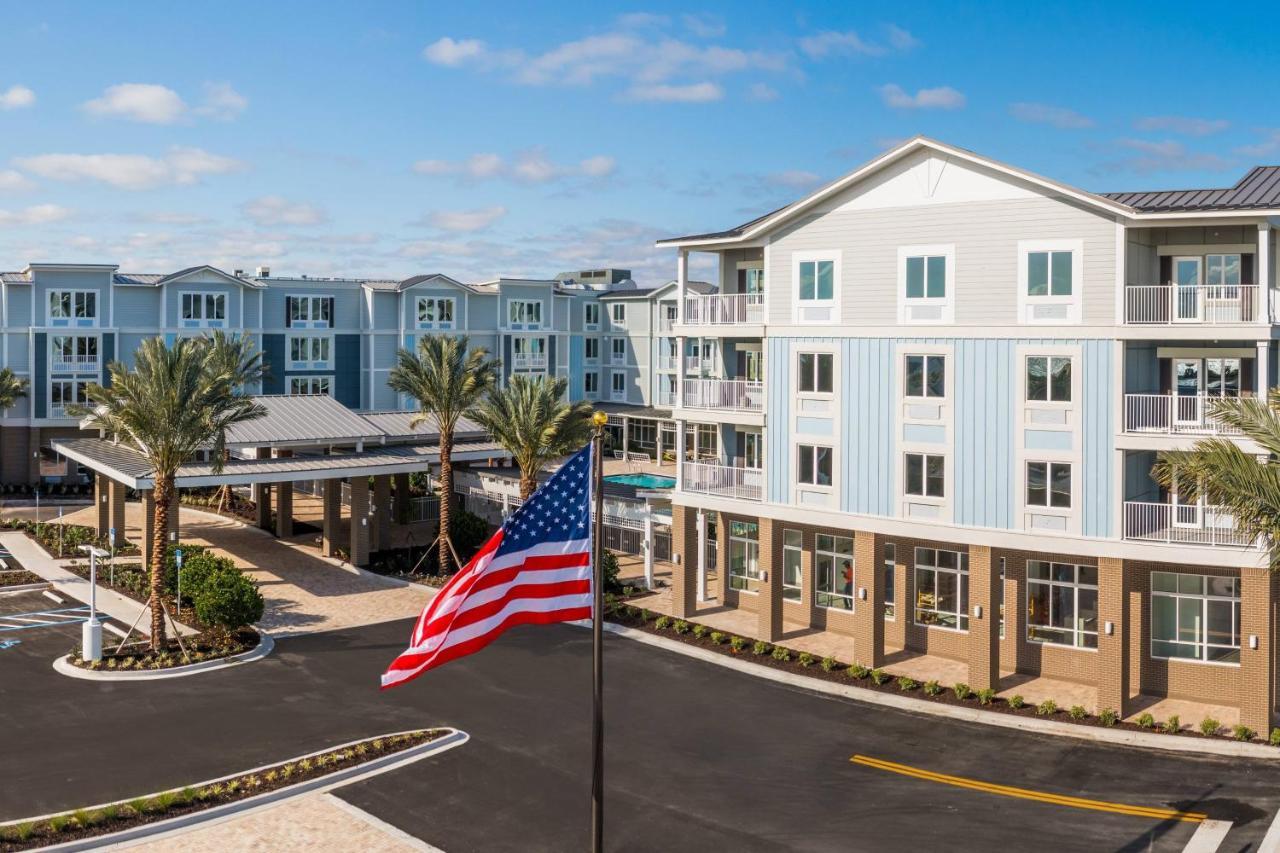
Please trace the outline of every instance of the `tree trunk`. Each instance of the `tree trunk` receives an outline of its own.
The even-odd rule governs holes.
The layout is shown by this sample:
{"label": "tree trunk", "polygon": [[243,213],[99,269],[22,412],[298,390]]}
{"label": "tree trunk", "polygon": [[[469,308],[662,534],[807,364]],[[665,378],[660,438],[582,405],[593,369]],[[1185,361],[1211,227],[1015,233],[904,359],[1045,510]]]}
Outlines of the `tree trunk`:
{"label": "tree trunk", "polygon": [[162,596],[164,585],[164,572],[167,544],[168,515],[170,510],[170,497],[173,489],[172,476],[157,476],[153,492],[154,509],[153,518],[149,605],[151,612],[151,648],[155,651],[161,651],[166,644],[166,635],[162,602]]}
{"label": "tree trunk", "polygon": [[528,501],[537,488],[536,468],[528,471],[522,468],[519,482],[521,503]]}
{"label": "tree trunk", "polygon": [[451,459],[453,436],[452,430],[440,430],[440,458],[441,470],[440,475],[439,516],[438,569],[440,575],[447,575],[452,565],[451,544],[451,527],[452,515],[451,498],[453,490],[453,473]]}

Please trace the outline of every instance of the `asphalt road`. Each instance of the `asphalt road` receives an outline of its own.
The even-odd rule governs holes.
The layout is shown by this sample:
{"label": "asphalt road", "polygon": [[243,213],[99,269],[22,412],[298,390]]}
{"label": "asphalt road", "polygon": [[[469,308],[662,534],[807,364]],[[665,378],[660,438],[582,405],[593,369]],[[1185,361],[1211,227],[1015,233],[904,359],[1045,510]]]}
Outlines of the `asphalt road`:
{"label": "asphalt road", "polygon": [[[949,786],[852,764],[849,757],[859,753],[937,772],[1046,792],[1138,805],[1199,811],[1234,823],[1223,850],[1253,850],[1280,805],[1280,764],[1191,757],[1091,745],[892,711],[775,685],[611,636],[607,639],[606,839],[609,850],[891,850],[940,848],[966,850],[1181,850],[1196,825],[1072,808]],[[268,660],[226,671],[150,684],[96,684],[57,677],[48,661],[73,643],[73,628],[54,627],[22,632],[22,644],[0,652],[0,819],[10,819],[186,784],[369,734],[417,726],[454,725],[473,735],[468,745],[340,790],[340,797],[447,851],[586,849],[589,796],[590,634],[574,627],[519,628],[486,650],[385,694],[376,690],[377,675],[405,642],[408,621],[282,640]],[[0,614],[23,605],[1,597]]]}

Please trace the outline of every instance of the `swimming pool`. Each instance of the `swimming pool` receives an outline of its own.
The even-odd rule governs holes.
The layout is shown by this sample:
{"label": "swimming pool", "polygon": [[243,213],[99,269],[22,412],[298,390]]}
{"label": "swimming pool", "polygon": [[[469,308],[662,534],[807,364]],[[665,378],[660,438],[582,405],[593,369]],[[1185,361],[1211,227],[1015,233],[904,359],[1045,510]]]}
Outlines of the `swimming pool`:
{"label": "swimming pool", "polygon": [[672,489],[675,485],[675,478],[666,476],[644,473],[629,473],[605,476],[604,480],[608,482],[634,486],[639,488],[660,489]]}

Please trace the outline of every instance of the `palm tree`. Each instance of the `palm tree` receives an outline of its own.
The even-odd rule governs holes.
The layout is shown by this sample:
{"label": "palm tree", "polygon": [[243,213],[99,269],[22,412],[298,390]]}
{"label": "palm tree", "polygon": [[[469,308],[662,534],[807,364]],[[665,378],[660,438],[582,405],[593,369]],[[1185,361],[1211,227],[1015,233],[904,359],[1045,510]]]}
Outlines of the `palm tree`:
{"label": "palm tree", "polygon": [[160,337],[145,340],[135,354],[132,369],[118,361],[109,364],[110,386],[91,384],[87,392],[91,406],[72,413],[85,416],[87,428],[95,428],[143,454],[153,468],[153,497],[155,502],[150,568],[151,648],[158,651],[166,644],[161,594],[163,587],[169,507],[177,470],[201,449],[210,448],[215,471],[222,469],[226,430],[234,424],[260,417],[266,410],[235,389],[236,373],[227,369],[225,358],[208,338],[180,339],[170,348]]}
{"label": "palm tree", "polygon": [[582,401],[570,403],[564,399],[568,381],[565,377],[533,378],[517,374],[510,378],[506,388],[493,390],[471,415],[481,425],[510,453],[520,469],[520,497],[522,502],[528,499],[537,487],[537,473],[548,463],[578,449],[591,438],[593,430],[591,422],[592,406]]}
{"label": "palm tree", "polygon": [[497,363],[489,359],[487,350],[481,347],[469,350],[467,336],[425,336],[419,339],[417,353],[404,349],[399,350],[395,367],[389,373],[388,384],[392,389],[417,401],[420,411],[411,421],[411,428],[434,421],[439,431],[440,483],[438,554],[439,573],[447,574],[450,566],[453,477],[451,458],[454,433],[458,420],[472,409],[480,398],[496,384]]}
{"label": "palm tree", "polygon": [[12,407],[18,399],[25,396],[27,391],[27,380],[19,377],[8,367],[0,369],[0,411]]}
{"label": "palm tree", "polygon": [[[1280,542],[1280,389],[1270,391],[1269,398],[1224,398],[1210,404],[1209,415],[1220,423],[1237,431],[1257,444],[1267,454],[1264,460],[1244,451],[1234,440],[1214,437],[1197,441],[1191,450],[1162,452],[1151,474],[1159,484],[1170,489],[1177,487],[1180,498],[1204,497],[1208,503],[1230,513],[1238,530],[1253,539],[1263,536],[1269,547]],[[1280,550],[1270,547],[1272,568],[1280,568]]]}
{"label": "palm tree", "polygon": [[[242,393],[251,387],[258,387],[267,374],[267,368],[259,351],[251,338],[237,334],[229,334],[223,330],[213,330],[209,338],[210,349],[208,355],[209,369],[218,374],[232,375],[232,390]],[[223,485],[219,491],[218,512],[224,508],[231,495],[231,485]]]}

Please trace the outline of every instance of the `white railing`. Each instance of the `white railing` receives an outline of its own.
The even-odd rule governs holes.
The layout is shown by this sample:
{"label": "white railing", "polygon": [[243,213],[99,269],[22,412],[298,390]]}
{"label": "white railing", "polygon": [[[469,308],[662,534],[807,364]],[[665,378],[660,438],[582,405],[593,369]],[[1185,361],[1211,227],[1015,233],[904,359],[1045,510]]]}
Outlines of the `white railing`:
{"label": "white railing", "polygon": [[711,463],[693,462],[684,462],[682,468],[682,490],[687,492],[714,495],[758,502],[762,499],[763,485],[763,469],[735,467]]}
{"label": "white railing", "polygon": [[670,407],[675,405],[676,397],[676,392],[673,390],[660,390],[657,395],[657,405],[661,406]]}
{"label": "white railing", "polygon": [[86,371],[97,370],[99,365],[99,357],[95,355],[66,355],[55,353],[52,357],[52,369],[56,371]]}
{"label": "white railing", "polygon": [[679,357],[674,355],[659,355],[658,360],[658,369],[661,371],[674,371],[678,369],[679,361]]}
{"label": "white railing", "polygon": [[657,330],[660,332],[672,332],[675,322],[675,318],[667,316],[659,316],[657,323]]}
{"label": "white railing", "polygon": [[684,384],[683,405],[690,408],[711,409],[723,409],[754,412],[763,411],[764,403],[763,382],[732,379],[685,379]]}
{"label": "white railing", "polygon": [[1181,505],[1126,501],[1124,505],[1124,539],[1185,545],[1244,547],[1255,546],[1254,542],[1236,529],[1233,517],[1219,507],[1196,505]]}
{"label": "white railing", "polygon": [[1183,286],[1170,284],[1130,286],[1125,288],[1125,322],[1132,324],[1209,324],[1255,323],[1266,320],[1266,313],[1260,308],[1258,300],[1260,287],[1256,285],[1205,285]]}
{"label": "white railing", "polygon": [[1167,394],[1126,394],[1124,428],[1127,433],[1178,435],[1240,435],[1240,430],[1223,424],[1211,415],[1212,402],[1223,398],[1206,396],[1186,396]]}
{"label": "white railing", "polygon": [[[432,495],[410,496],[406,523],[413,523],[431,521],[439,518],[439,497]],[[393,496],[390,510],[395,519],[395,498]]]}
{"label": "white railing", "polygon": [[545,354],[538,354],[516,353],[512,356],[514,369],[545,369],[547,365],[547,358]]}
{"label": "white railing", "polygon": [[751,294],[719,294],[686,297],[684,323],[690,325],[730,325],[746,323],[762,323],[764,314],[764,293],[753,293]]}

